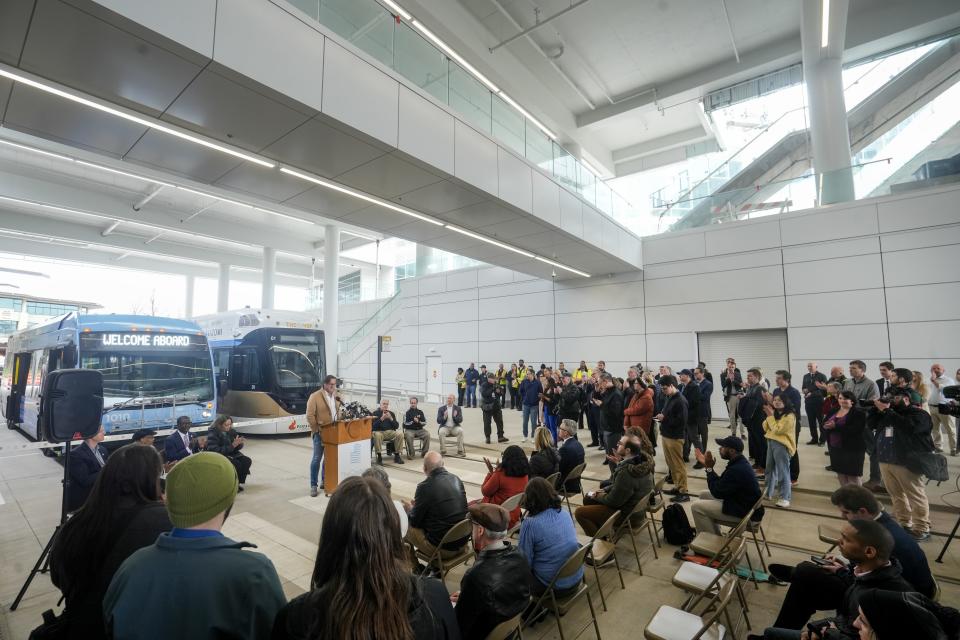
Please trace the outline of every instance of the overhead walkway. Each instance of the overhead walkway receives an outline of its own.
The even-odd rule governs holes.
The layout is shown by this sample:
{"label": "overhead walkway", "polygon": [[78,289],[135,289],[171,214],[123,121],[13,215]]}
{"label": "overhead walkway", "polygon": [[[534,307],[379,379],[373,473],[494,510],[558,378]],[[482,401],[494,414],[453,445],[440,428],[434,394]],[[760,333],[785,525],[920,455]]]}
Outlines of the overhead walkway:
{"label": "overhead walkway", "polygon": [[[3,126],[178,176],[193,182],[275,203],[541,277],[576,277],[638,270],[642,265],[640,239],[614,221],[596,183],[565,179],[557,168],[579,170],[571,157],[543,160],[485,131],[471,118],[435,97],[427,83],[412,82],[380,60],[282,0],[255,2],[158,2],[26,0],[4,8],[0,52],[0,110]],[[431,59],[420,34],[409,46],[405,65],[421,65]],[[433,48],[434,61],[446,58]]]}
{"label": "overhead walkway", "polygon": [[[736,165],[740,160],[736,154],[693,187],[675,203],[666,207],[661,216],[668,214],[673,207],[689,209],[670,229],[675,230],[697,227],[733,217],[741,212],[779,206],[786,208],[791,205],[788,201],[767,202],[790,182],[807,174],[811,167],[811,153],[808,130],[804,128],[791,131],[737,171],[730,170],[730,165]],[[848,112],[851,151],[854,156],[880,139],[919,110],[955,85],[960,78],[960,37],[954,37],[925,54]],[[714,176],[726,171],[733,175],[709,193],[701,193],[700,184],[715,186]],[[771,124],[761,135],[776,130],[779,121]]]}

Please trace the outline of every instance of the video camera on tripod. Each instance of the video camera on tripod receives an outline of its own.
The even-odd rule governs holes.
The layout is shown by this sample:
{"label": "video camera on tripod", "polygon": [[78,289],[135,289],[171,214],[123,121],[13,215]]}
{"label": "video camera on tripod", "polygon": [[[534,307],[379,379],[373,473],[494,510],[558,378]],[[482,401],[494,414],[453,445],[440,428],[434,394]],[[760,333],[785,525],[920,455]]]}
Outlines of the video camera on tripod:
{"label": "video camera on tripod", "polygon": [[960,385],[954,385],[941,388],[941,396],[951,402],[943,402],[937,407],[940,414],[960,417]]}

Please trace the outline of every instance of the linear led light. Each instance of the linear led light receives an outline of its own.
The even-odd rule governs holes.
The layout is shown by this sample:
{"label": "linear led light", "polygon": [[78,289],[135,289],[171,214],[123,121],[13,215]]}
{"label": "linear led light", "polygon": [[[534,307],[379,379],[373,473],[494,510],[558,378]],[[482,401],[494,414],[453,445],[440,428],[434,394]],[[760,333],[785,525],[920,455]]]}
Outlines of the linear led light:
{"label": "linear led light", "polygon": [[175,185],[148,177],[119,170],[89,162],[75,159],[71,159],[76,163],[85,166],[90,167],[95,169],[149,182],[166,187],[174,187]]}
{"label": "linear led light", "polygon": [[351,235],[360,238],[375,242],[377,238],[370,236],[343,229],[341,229],[341,233]]}
{"label": "linear led light", "polygon": [[821,38],[821,48],[827,48],[829,44],[829,24],[830,0],[822,0],[822,15]]}
{"label": "linear led light", "polygon": [[97,110],[188,141],[259,165],[268,168],[273,168],[275,164],[252,155],[186,133],[174,128],[161,124],[157,121],[133,114],[83,97],[56,87],[10,71],[4,67],[0,67],[0,75],[9,79]]}
{"label": "linear led light", "polygon": [[534,258],[535,255],[526,251],[506,244],[453,225],[446,224],[444,227],[450,230],[470,237],[517,253],[529,258]]}
{"label": "linear led light", "polygon": [[570,272],[587,278],[592,277],[586,273],[564,265],[560,263],[547,259],[540,256],[534,256],[535,259],[550,265]]}
{"label": "linear led light", "polygon": [[385,200],[382,200],[342,186],[338,184],[321,179],[314,176],[284,167],[280,167],[280,171],[287,174],[313,183],[324,187],[356,198],[415,218],[439,226],[443,226],[442,222],[436,220],[402,207],[393,204]]}
{"label": "linear led light", "polygon": [[276,211],[266,209],[259,207],[253,207],[255,210],[270,214],[284,218],[293,221],[309,225],[313,225],[316,224],[312,221],[301,218],[288,214]]}
{"label": "linear led light", "polygon": [[382,4],[383,4],[391,9],[398,15],[404,19],[408,21],[412,20],[412,16],[405,10],[395,2],[392,0],[380,0]]}
{"label": "linear led light", "polygon": [[5,140],[0,140],[0,144],[2,144],[46,156],[68,161],[74,161],[72,158],[62,155],[34,148],[24,145]]}
{"label": "linear led light", "polygon": [[442,40],[416,19],[413,19],[411,23],[416,28],[450,57],[463,67],[478,79],[494,93],[499,93],[500,89]]}
{"label": "linear led light", "polygon": [[553,140],[557,140],[557,135],[535,118],[527,111],[505,93],[501,91],[497,95],[534,124],[544,133]]}

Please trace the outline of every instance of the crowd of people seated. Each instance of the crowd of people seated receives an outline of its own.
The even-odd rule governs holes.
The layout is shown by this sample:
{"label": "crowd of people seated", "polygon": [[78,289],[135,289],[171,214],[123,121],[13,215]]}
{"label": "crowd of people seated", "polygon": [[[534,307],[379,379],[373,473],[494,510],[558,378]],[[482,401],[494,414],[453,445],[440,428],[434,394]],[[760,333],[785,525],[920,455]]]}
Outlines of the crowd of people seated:
{"label": "crowd of people seated", "polygon": [[[631,366],[625,379],[615,378],[600,361],[594,368],[528,370],[519,363],[489,374],[462,375],[464,393],[447,397],[431,425],[413,397],[401,423],[385,399],[374,414],[373,446],[377,463],[361,476],[348,478],[332,493],[323,518],[309,591],[287,602],[273,564],[246,543],[226,538],[221,531],[252,464],[228,416],[218,416],[204,438],[192,436],[190,419],[183,416],[158,452],[152,431],[134,433],[133,442],[108,454],[100,431],[70,457],[74,512],[51,546],[51,579],[66,597],[63,619],[73,637],[139,638],[148,628],[152,637],[342,638],[484,638],[497,625],[518,616],[532,624],[545,613],[530,605],[551,586],[558,599],[575,593],[585,581],[583,567],[555,582],[556,573],[578,549],[577,527],[592,537],[614,513],[625,518],[655,490],[655,452],[662,446],[673,502],[687,502],[687,466],[705,470],[707,487],[690,506],[696,531],[718,534],[751,513],[756,521],[766,517],[760,500],[788,508],[797,478],[801,408],[820,411],[808,424],[811,446],[824,446],[839,487],[830,498],[843,520],[837,553],[793,566],[770,564],[772,578],[788,585],[775,623],[755,638],[954,638],[960,630],[960,614],[936,603],[937,587],[920,543],[929,537],[929,516],[920,462],[940,449],[934,440],[933,402],[938,427],[948,426],[947,444],[955,448],[947,398],[926,391],[913,372],[884,363],[883,386],[867,378],[863,362],[850,362],[850,380],[835,366],[828,379],[810,362],[801,390],[793,388],[789,371],[777,371],[772,385],[755,366],[742,376],[732,357],[716,381],[731,412],[728,435],[711,441],[703,423],[715,379],[703,363],[674,375],[667,365],[654,372]],[[456,439],[457,455],[464,455],[462,400],[475,399],[484,413],[485,436],[510,397],[512,410],[521,411],[532,442],[530,456],[522,446],[506,446],[497,460],[483,458],[488,472],[480,486],[481,499],[469,504],[463,481],[445,467],[446,439]],[[394,500],[382,461],[383,447],[391,444],[395,464],[412,459],[419,439],[424,475],[411,501]],[[586,461],[585,446],[601,448],[610,474],[570,512],[562,506],[562,495],[582,493],[582,479],[566,477]],[[474,560],[451,595],[443,584],[443,561],[459,558],[472,549]],[[312,407],[318,428],[338,416],[335,381],[326,398]],[[953,382],[934,364],[929,382],[939,391]],[[881,482],[891,497],[892,513],[885,513],[876,498]],[[863,483],[869,458],[879,467],[879,483]],[[441,451],[430,449],[431,429],[437,429]],[[590,432],[590,443],[580,443],[579,431]],[[476,392],[477,383],[503,388]]]}

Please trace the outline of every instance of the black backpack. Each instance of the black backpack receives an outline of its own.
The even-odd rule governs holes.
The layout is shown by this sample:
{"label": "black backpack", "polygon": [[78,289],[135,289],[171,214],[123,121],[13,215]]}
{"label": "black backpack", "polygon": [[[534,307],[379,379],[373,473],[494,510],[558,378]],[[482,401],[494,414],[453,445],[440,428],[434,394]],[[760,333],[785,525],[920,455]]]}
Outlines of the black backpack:
{"label": "black backpack", "polygon": [[671,504],[665,508],[662,519],[662,525],[664,537],[668,543],[675,545],[685,545],[690,543],[695,537],[695,531],[690,524],[685,511],[680,504]]}

